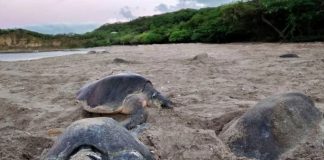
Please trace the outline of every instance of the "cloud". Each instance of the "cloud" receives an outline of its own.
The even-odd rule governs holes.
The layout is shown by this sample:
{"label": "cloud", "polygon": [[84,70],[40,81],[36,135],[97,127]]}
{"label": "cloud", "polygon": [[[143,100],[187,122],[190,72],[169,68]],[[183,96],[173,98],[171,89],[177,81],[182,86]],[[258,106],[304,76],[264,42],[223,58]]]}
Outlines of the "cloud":
{"label": "cloud", "polygon": [[160,13],[176,11],[177,10],[188,8],[198,9],[204,7],[213,7],[218,6],[223,4],[232,2],[238,0],[178,0],[178,2],[174,5],[169,5],[162,3],[157,6],[156,6],[154,10],[160,12]]}
{"label": "cloud", "polygon": [[100,24],[49,24],[45,25],[35,25],[22,27],[22,28],[33,31],[41,33],[50,34],[55,34],[72,33],[76,33],[80,34],[92,31],[100,26]]}
{"label": "cloud", "polygon": [[206,6],[213,7],[218,6],[223,4],[228,3],[235,1],[239,1],[237,0],[191,0],[189,1],[194,1],[200,4],[202,4]]}
{"label": "cloud", "polygon": [[92,23],[98,23],[102,24],[107,23],[111,23],[119,21],[128,21],[140,16],[146,16],[168,12],[174,11],[185,8],[200,8],[210,6],[214,6],[223,3],[233,1],[231,0],[139,0],[125,0],[121,1],[107,0],[0,0],[0,28],[8,28],[29,26],[33,25],[56,24],[69,24]]}
{"label": "cloud", "polygon": [[166,12],[170,12],[182,9],[188,8],[192,8],[197,9],[203,7],[202,5],[194,1],[190,0],[179,0],[177,4],[173,5],[169,5],[169,6],[163,3],[162,3],[155,7],[155,11],[158,11],[162,13]]}
{"label": "cloud", "polygon": [[128,6],[121,8],[119,13],[125,18],[127,19],[131,19],[129,20],[136,18],[133,14]]}
{"label": "cloud", "polygon": [[166,5],[162,3],[163,4],[159,4],[159,5],[155,7],[155,11],[166,12],[170,11],[169,10],[169,7]]}

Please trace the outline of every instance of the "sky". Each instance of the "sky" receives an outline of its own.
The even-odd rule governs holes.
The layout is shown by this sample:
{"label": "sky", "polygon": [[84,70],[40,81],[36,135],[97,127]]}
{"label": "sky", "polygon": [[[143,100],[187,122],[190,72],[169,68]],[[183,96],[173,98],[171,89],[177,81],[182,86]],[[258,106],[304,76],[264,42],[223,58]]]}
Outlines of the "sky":
{"label": "sky", "polygon": [[186,8],[194,8],[211,7],[230,2],[234,0],[0,0],[0,28],[25,28],[33,30],[34,27],[39,30],[43,28],[47,33],[46,29],[55,29],[57,26],[62,32],[66,29],[70,29],[73,33],[73,28],[83,26],[84,30],[91,27],[91,30],[103,24],[110,23],[128,21],[141,16],[146,16],[168,12],[170,12]]}

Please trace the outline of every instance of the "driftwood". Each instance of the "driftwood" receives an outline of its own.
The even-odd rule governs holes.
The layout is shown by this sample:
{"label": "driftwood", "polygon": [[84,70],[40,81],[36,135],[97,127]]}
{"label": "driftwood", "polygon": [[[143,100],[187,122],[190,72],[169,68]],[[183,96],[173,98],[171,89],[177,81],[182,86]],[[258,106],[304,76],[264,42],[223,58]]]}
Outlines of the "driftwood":
{"label": "driftwood", "polygon": [[264,22],[277,32],[281,38],[282,38],[285,42],[287,38],[287,34],[286,36],[285,33],[287,30],[289,26],[289,24],[281,31],[268,20],[262,15],[261,18],[263,22]]}

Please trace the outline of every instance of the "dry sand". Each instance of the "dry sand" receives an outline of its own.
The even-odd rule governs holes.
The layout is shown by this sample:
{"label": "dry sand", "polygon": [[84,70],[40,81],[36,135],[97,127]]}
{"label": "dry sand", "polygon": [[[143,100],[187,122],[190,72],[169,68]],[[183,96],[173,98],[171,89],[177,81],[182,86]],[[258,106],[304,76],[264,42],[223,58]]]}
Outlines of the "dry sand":
{"label": "dry sand", "polygon": [[[109,53],[100,54],[75,55],[37,60],[16,62],[0,62],[0,159],[39,159],[40,155],[50,147],[57,136],[70,124],[76,120],[91,116],[83,112],[79,103],[75,99],[75,94],[82,85],[105,76],[125,71],[132,71],[143,75],[152,81],[156,88],[171,98],[178,106],[173,110],[163,110],[156,108],[149,108],[148,129],[139,137],[156,155],[157,159],[237,159],[222,142],[217,135],[227,123],[238,117],[260,100],[271,95],[291,91],[297,91],[309,95],[315,102],[317,107],[324,111],[324,43],[273,44],[269,43],[249,44],[181,44],[158,45],[122,46],[107,47]],[[324,159],[324,135],[322,129],[315,134],[309,136],[312,137],[284,155],[282,159]],[[295,52],[301,58],[279,58],[278,55]],[[115,58],[120,58],[127,61],[116,60]]]}

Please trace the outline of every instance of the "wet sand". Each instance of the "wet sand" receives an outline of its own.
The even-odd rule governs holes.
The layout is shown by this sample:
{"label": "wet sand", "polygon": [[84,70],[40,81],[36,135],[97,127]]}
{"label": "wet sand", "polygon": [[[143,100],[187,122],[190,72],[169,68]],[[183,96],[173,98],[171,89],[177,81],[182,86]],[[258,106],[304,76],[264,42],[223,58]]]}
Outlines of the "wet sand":
{"label": "wet sand", "polygon": [[[109,53],[101,54],[94,54],[74,55],[36,60],[15,62],[0,62],[0,159],[38,159],[53,143],[56,137],[72,122],[82,118],[94,116],[83,112],[80,104],[75,99],[75,94],[81,86],[87,83],[106,76],[124,71],[131,71],[141,74],[150,79],[158,90],[171,98],[176,104],[175,110],[162,110],[158,108],[149,108],[148,129],[141,134],[140,138],[155,154],[158,159],[245,159],[234,156],[218,136],[224,126],[241,115],[260,100],[271,95],[293,91],[301,92],[311,97],[320,110],[324,112],[324,43],[298,43],[294,44],[250,43],[239,43],[235,44],[179,44],[157,45],[121,46],[106,47]],[[283,155],[281,159],[324,159],[324,131],[320,129],[316,134],[309,135],[310,138]],[[279,56],[288,53],[296,53],[301,58],[279,58]]]}

